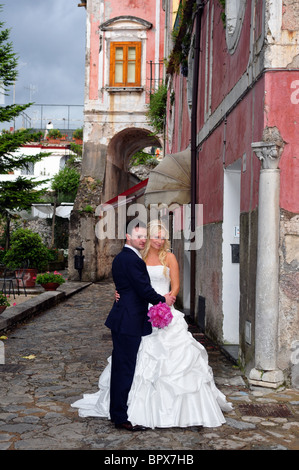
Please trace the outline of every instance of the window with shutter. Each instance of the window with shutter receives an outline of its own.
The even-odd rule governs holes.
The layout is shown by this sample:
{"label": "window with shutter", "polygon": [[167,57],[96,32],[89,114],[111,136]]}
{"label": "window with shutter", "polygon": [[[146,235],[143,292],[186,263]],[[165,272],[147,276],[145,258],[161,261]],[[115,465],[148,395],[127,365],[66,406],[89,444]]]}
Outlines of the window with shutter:
{"label": "window with shutter", "polygon": [[110,52],[110,86],[115,87],[133,87],[140,86],[141,82],[141,42],[112,42]]}

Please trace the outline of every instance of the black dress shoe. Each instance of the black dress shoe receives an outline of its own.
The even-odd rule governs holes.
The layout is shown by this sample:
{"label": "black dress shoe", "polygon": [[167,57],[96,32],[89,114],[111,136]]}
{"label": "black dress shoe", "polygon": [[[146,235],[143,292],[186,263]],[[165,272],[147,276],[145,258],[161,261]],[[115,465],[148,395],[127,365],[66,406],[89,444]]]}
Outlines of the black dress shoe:
{"label": "black dress shoe", "polygon": [[127,422],[116,424],[115,425],[116,428],[118,429],[122,429],[133,432],[139,431],[143,431],[147,429],[146,428],[142,426],[138,425],[133,426],[128,420]]}

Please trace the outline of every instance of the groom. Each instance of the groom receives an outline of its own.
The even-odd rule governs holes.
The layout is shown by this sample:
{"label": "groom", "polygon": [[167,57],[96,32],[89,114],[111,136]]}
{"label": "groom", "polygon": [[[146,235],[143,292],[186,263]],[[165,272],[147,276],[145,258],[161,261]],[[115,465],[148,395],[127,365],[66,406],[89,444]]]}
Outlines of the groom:
{"label": "groom", "polygon": [[112,265],[112,273],[116,289],[120,296],[119,301],[114,304],[104,325],[111,329],[113,343],[111,377],[110,392],[110,416],[116,427],[132,431],[144,430],[142,426],[134,426],[128,421],[127,410],[127,402],[134,375],[137,355],[142,336],[148,335],[153,331],[147,316],[149,302],[154,305],[162,302],[171,305],[175,302],[175,297],[168,294],[161,296],[151,287],[150,280],[145,264],[139,252],[144,248],[147,236],[146,226],[137,221],[127,224],[126,235],[126,243],[123,249],[115,258]]}

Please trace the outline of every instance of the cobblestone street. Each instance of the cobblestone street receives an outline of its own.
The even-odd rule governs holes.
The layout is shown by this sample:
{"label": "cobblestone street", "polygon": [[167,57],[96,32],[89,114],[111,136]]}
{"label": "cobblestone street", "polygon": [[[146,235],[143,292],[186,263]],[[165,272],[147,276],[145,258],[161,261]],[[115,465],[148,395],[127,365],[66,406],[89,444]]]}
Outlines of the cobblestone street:
{"label": "cobblestone street", "polygon": [[103,325],[113,300],[114,286],[109,282],[101,282],[89,286],[53,307],[28,320],[10,331],[0,333],[5,352],[5,363],[0,366],[0,450],[128,450],[174,450],[184,452],[199,450],[299,450],[299,391],[287,389],[276,391],[260,388],[249,388],[240,370],[202,335],[194,331],[195,338],[203,343],[207,349],[217,385],[234,405],[234,411],[226,415],[227,423],[218,428],[157,429],[134,433],[116,430],[108,420],[96,418],[79,418],[76,409],[71,408],[71,403],[82,397],[82,393],[97,391],[98,377],[105,366],[107,358],[111,353],[110,331]]}

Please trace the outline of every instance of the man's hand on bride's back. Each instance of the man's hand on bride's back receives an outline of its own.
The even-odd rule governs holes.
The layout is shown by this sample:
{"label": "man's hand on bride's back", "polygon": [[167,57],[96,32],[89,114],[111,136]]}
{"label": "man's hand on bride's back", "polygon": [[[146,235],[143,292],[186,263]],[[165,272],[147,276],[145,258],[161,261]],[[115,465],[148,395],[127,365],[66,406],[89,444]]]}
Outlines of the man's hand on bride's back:
{"label": "man's hand on bride's back", "polygon": [[[167,305],[171,306],[175,303],[176,299],[177,298],[169,293],[164,295]],[[120,298],[120,297],[119,293],[115,290],[115,301],[118,302]]]}
{"label": "man's hand on bride's back", "polygon": [[175,303],[176,299],[177,298],[169,293],[164,295],[166,303],[167,303],[167,305],[171,306]]}

